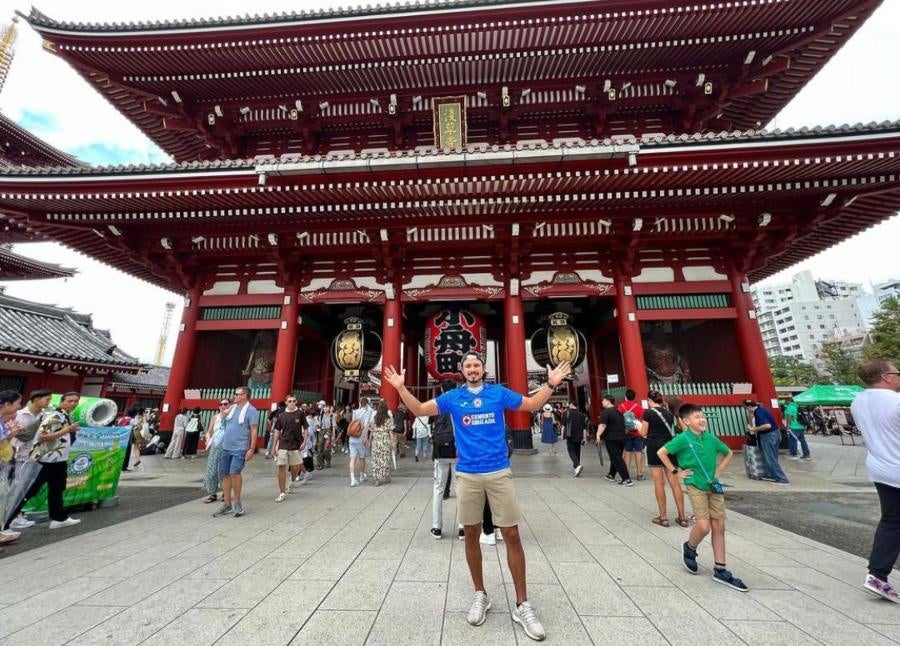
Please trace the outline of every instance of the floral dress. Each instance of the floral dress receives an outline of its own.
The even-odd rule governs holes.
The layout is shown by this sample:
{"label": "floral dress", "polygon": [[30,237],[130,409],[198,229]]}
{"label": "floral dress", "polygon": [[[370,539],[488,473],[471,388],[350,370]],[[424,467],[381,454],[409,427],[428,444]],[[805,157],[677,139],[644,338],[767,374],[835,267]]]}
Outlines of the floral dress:
{"label": "floral dress", "polygon": [[390,436],[393,426],[393,421],[389,419],[382,425],[377,425],[373,424],[369,429],[371,441],[372,461],[373,465],[372,469],[373,479],[380,482],[386,481],[390,475],[391,449],[392,449]]}
{"label": "floral dress", "polygon": [[204,478],[204,488],[207,493],[211,495],[215,494],[218,490],[220,485],[219,468],[219,464],[222,450],[222,441],[224,434],[224,417],[218,414],[213,420],[214,427],[207,455],[207,463]]}

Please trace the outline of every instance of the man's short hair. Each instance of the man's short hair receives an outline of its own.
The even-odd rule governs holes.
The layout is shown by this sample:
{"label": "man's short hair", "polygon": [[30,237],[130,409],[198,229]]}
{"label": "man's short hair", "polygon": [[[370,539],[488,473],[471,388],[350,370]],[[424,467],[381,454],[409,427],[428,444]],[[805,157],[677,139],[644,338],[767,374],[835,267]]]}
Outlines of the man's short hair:
{"label": "man's short hair", "polygon": [[692,415],[697,412],[703,412],[701,406],[691,403],[685,403],[680,406],[678,410],[678,417],[681,419],[687,419]]}
{"label": "man's short hair", "polygon": [[29,398],[29,402],[33,402],[38,399],[52,395],[52,390],[48,389],[37,389],[30,392]]}
{"label": "man's short hair", "polygon": [[631,389],[627,389],[625,392],[625,399],[628,400],[634,400],[636,397],[636,393],[635,391]]}
{"label": "man's short hair", "polygon": [[896,364],[892,361],[884,359],[870,359],[862,363],[857,370],[857,374],[863,383],[868,386],[872,386],[881,381],[882,374],[896,370]]}
{"label": "man's short hair", "polygon": [[0,404],[11,404],[21,399],[21,394],[14,390],[2,390],[0,393]]}
{"label": "man's short hair", "polygon": [[63,393],[60,400],[61,402],[70,397],[75,397],[79,399],[80,399],[81,395],[80,392],[76,391],[69,391],[64,393]]}
{"label": "man's short hair", "polygon": [[367,397],[364,397],[360,398],[359,403],[360,407],[363,407],[368,405],[369,404],[369,400]]}
{"label": "man's short hair", "polygon": [[249,387],[245,386],[239,386],[235,388],[236,393],[237,392],[239,391],[245,395],[249,398],[251,394],[251,391]]}
{"label": "man's short hair", "polygon": [[759,403],[751,399],[745,399],[743,402],[743,406],[750,408],[759,406]]}
{"label": "man's short hair", "polygon": [[612,395],[608,394],[604,394],[601,399],[609,402],[614,405],[615,403],[615,397]]}

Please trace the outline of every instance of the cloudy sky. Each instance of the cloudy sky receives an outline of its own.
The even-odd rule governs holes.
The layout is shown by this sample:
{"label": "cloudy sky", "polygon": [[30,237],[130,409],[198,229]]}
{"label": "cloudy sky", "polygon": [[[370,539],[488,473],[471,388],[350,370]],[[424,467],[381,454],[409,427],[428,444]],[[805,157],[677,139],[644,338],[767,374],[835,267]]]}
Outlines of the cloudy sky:
{"label": "cloudy sky", "polygon": [[[65,62],[42,50],[39,37],[20,21],[15,61],[0,98],[0,111],[54,145],[92,164],[165,162],[169,159],[93,90]],[[783,128],[891,120],[900,120],[900,85],[892,81],[900,55],[900,0],[888,0],[824,69],[769,126]],[[54,244],[18,245],[17,252],[77,269],[79,273],[72,279],[5,283],[10,295],[71,307],[94,316],[95,326],[110,329],[118,345],[146,362],[153,359],[166,301],[176,301],[180,317],[180,297],[142,282]],[[228,0],[156,0],[151,3],[134,3],[108,0],[34,0],[39,9],[53,18],[82,22],[117,22],[246,14],[248,8],[260,13],[291,11],[301,6],[346,6],[361,0],[299,2],[276,0],[261,0],[251,3]],[[782,282],[797,270],[809,269],[818,277],[869,283],[900,276],[900,254],[896,253],[900,232],[900,217],[896,217],[800,264],[766,282]],[[0,0],[0,20],[7,19],[15,8],[27,12],[29,3],[24,0]],[[169,361],[175,345],[170,342],[165,362]]]}

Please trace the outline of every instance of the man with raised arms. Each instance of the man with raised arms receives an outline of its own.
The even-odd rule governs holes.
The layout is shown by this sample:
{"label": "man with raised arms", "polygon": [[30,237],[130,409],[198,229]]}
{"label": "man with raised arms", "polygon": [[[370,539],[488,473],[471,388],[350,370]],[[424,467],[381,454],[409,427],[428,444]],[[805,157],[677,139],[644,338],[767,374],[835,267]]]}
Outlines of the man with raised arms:
{"label": "man with raised arms", "polygon": [[564,361],[554,369],[548,368],[548,383],[532,396],[524,396],[503,386],[484,383],[484,361],[477,353],[471,352],[463,356],[461,366],[465,384],[422,404],[404,385],[405,371],[398,373],[391,365],[384,370],[385,379],[398,391],[401,398],[413,415],[426,417],[450,413],[453,419],[458,460],[457,473],[458,516],[465,529],[466,558],[475,590],[474,599],[466,620],[473,626],[481,625],[491,604],[484,586],[479,538],[486,496],[490,503],[495,525],[500,528],[507,545],[508,564],[516,592],[516,607],[512,619],[524,628],[527,636],[535,640],[544,640],[545,632],[527,598],[525,557],[518,529],[521,516],[510,466],[504,418],[504,410],[537,411],[547,402],[555,389],[571,371],[570,363]]}

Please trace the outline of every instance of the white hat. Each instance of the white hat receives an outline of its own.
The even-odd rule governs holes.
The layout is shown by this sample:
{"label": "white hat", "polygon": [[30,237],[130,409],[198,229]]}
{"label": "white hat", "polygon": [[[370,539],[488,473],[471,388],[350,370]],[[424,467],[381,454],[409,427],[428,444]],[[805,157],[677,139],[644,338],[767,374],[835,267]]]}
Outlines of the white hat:
{"label": "white hat", "polygon": [[543,406],[543,410],[546,411],[552,411],[552,406],[549,404],[544,404]]}

